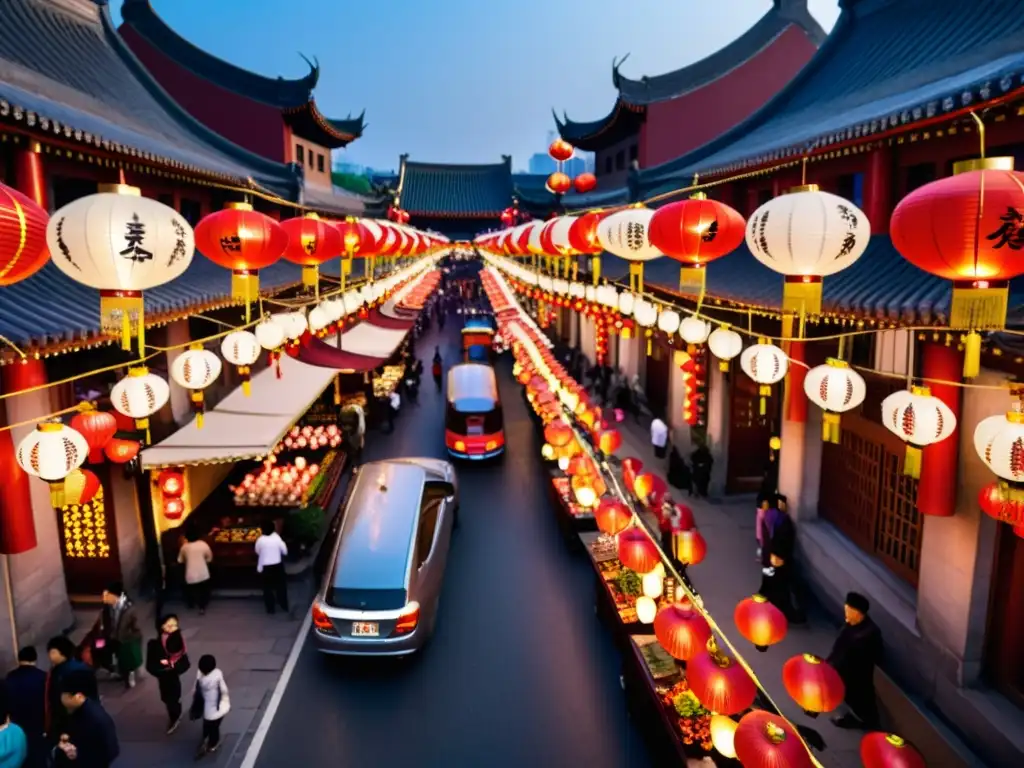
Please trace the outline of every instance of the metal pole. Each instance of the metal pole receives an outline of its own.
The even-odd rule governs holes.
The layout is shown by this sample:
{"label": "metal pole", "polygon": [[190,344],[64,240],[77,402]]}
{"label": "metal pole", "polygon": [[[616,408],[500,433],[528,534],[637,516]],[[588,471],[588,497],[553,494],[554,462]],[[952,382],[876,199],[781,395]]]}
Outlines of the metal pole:
{"label": "metal pole", "polygon": [[19,648],[19,642],[16,619],[13,587],[11,579],[10,559],[10,555],[4,555],[3,560],[3,574],[5,585],[5,589],[8,607],[8,615],[11,631],[12,649],[13,657],[17,659]]}

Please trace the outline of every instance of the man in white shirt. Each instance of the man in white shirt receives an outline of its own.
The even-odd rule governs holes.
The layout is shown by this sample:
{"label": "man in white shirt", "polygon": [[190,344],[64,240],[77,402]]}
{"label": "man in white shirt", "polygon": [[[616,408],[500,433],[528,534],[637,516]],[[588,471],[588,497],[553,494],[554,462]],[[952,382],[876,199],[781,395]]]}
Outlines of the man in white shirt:
{"label": "man in white shirt", "polygon": [[659,418],[655,418],[652,422],[650,428],[650,438],[656,457],[661,458],[665,458],[667,454],[667,448],[669,429],[665,422]]}
{"label": "man in white shirt", "polygon": [[284,569],[283,559],[288,553],[287,547],[276,531],[274,523],[267,520],[262,526],[262,534],[256,541],[254,547],[258,559],[257,570],[262,576],[265,605],[269,614],[275,614],[275,602],[286,613],[289,609],[286,575]]}

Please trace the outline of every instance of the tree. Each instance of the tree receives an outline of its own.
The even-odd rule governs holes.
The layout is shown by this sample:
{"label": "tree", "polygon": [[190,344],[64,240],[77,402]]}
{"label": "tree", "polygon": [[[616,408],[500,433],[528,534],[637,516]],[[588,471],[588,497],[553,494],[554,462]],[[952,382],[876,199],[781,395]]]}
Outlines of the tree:
{"label": "tree", "polygon": [[332,171],[332,183],[337,186],[347,191],[352,192],[357,194],[368,195],[372,194],[372,188],[369,180],[366,176],[336,171]]}

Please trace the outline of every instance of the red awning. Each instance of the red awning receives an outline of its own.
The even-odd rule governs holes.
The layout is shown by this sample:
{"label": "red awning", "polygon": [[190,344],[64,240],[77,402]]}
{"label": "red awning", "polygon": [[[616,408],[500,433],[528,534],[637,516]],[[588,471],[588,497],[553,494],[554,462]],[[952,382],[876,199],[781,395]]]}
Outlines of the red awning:
{"label": "red awning", "polygon": [[288,354],[302,362],[319,367],[333,368],[343,371],[362,372],[374,370],[385,363],[386,359],[351,353],[338,348],[306,332],[299,340],[298,349],[288,349]]}
{"label": "red awning", "polygon": [[370,311],[367,322],[379,327],[394,330],[410,330],[415,323],[415,318],[407,319],[401,319],[382,314],[379,310],[375,309]]}

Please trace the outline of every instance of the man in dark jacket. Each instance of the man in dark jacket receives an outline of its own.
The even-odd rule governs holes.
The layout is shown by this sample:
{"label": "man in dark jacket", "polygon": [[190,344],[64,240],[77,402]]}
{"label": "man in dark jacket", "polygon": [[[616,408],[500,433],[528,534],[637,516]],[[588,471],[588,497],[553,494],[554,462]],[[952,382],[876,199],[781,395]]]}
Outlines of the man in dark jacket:
{"label": "man in dark jacket", "polygon": [[9,704],[11,721],[20,727],[25,733],[28,744],[28,757],[25,768],[42,768],[45,764],[46,753],[45,730],[46,698],[46,673],[37,666],[38,656],[34,647],[29,646],[19,650],[18,666],[6,675],[5,682]]}
{"label": "man in dark jacket", "polygon": [[57,766],[66,766],[70,768],[109,768],[118,756],[120,751],[114,722],[98,701],[91,697],[90,691],[93,684],[87,673],[77,671],[64,676],[61,689],[61,701],[68,714],[65,730],[58,735],[58,743],[54,752]]}
{"label": "man in dark jacket", "polygon": [[868,615],[870,604],[866,596],[851,591],[846,598],[844,609],[845,622],[827,660],[838,672],[845,686],[845,702],[852,712],[833,719],[834,724],[842,728],[855,728],[871,731],[880,730],[879,718],[874,681],[874,669],[883,657],[883,643],[880,630]]}
{"label": "man in dark jacket", "polygon": [[63,681],[67,675],[81,673],[83,681],[88,679],[91,683],[79,683],[87,686],[86,694],[90,697],[98,700],[98,692],[94,670],[76,658],[76,649],[74,643],[65,636],[61,635],[53,638],[47,643],[48,656],[51,662],[51,668],[46,680],[46,732],[52,742],[60,733],[68,716],[61,702],[61,696]]}

